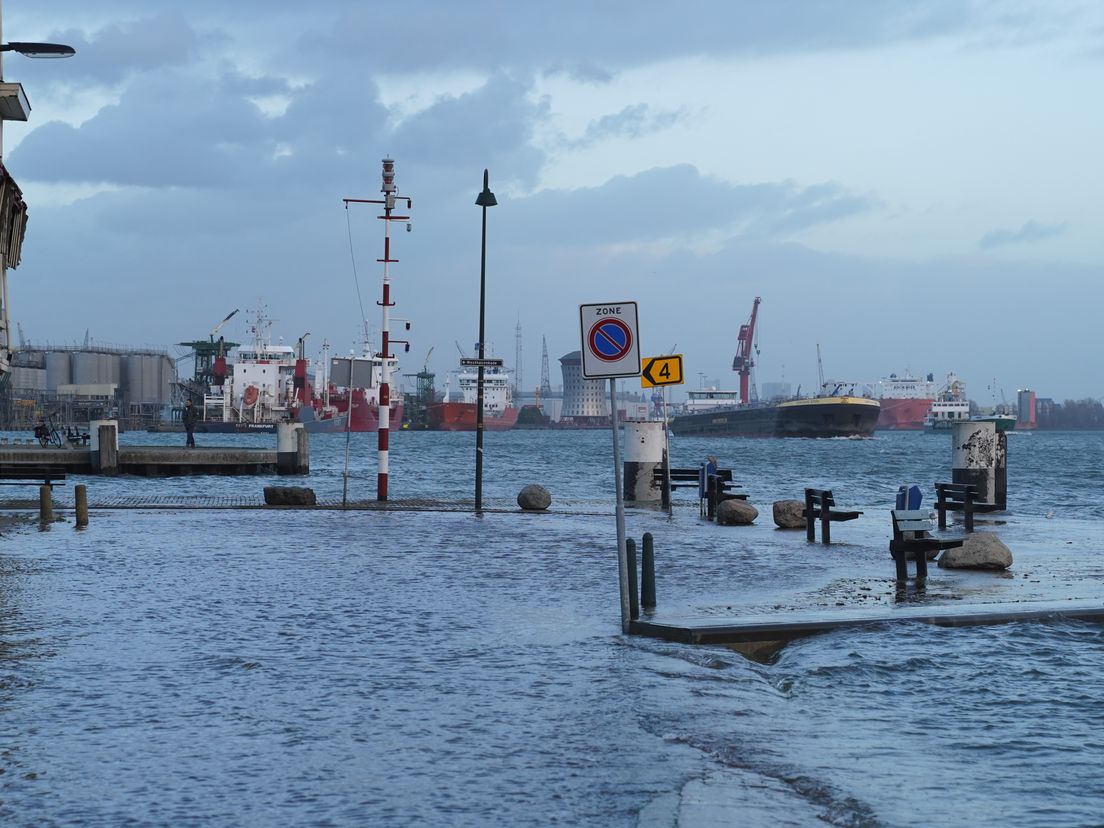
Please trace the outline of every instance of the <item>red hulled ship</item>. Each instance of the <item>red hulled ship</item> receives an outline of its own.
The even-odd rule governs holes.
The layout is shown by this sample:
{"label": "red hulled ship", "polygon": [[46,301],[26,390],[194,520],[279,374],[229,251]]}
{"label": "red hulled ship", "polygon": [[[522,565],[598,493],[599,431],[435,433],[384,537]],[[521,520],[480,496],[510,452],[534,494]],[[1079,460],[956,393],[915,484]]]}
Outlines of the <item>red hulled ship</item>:
{"label": "red hulled ship", "polygon": [[931,373],[924,379],[912,377],[907,373],[903,376],[891,375],[880,380],[875,386],[875,396],[880,400],[881,408],[876,428],[890,430],[923,430],[924,420],[937,394],[937,390]]}
{"label": "red hulled ship", "polygon": [[[445,401],[428,405],[426,413],[429,429],[448,431],[476,431],[478,388],[478,373],[461,372],[459,376],[462,401],[448,402],[448,388],[446,382]],[[494,369],[484,372],[483,426],[486,431],[511,430],[517,423],[519,410],[512,405],[512,398],[508,374]]]}

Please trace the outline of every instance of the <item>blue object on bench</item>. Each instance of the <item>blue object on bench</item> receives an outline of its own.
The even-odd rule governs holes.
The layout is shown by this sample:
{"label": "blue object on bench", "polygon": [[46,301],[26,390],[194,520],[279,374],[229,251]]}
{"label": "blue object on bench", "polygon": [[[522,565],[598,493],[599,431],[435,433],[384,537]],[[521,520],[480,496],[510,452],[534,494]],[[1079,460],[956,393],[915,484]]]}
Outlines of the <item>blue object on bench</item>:
{"label": "blue object on bench", "polygon": [[922,500],[922,493],[920,487],[914,484],[900,485],[896,498],[896,502],[895,509],[902,510],[915,511],[920,509]]}

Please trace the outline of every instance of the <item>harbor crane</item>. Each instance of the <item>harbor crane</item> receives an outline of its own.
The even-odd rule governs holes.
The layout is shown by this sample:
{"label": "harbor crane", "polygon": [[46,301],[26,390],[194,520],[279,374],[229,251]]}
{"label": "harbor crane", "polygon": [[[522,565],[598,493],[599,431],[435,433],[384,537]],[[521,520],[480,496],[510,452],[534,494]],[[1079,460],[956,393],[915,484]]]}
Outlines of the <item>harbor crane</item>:
{"label": "harbor crane", "polygon": [[240,309],[235,309],[230,313],[224,319],[215,326],[210,333],[209,338],[213,342],[215,336],[225,325],[229,320],[239,313]]}
{"label": "harbor crane", "polygon": [[738,373],[740,386],[740,403],[746,405],[750,399],[750,378],[751,372],[755,365],[753,354],[755,328],[757,316],[757,309],[761,302],[761,298],[757,296],[754,301],[752,311],[748,322],[740,326],[738,337],[738,347],[736,356],[734,357],[732,369]]}

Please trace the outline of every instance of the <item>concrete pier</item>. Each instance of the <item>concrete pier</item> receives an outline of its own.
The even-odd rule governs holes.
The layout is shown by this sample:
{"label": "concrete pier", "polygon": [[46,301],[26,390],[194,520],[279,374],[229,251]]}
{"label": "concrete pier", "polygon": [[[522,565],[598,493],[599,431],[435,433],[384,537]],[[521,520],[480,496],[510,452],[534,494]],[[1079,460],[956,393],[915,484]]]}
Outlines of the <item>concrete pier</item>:
{"label": "concrete pier", "polygon": [[623,465],[624,481],[624,500],[628,502],[657,502],[661,500],[661,487],[654,482],[653,470],[662,467],[665,444],[663,431],[664,423],[656,421],[629,420],[624,422],[625,456]]}
{"label": "concrete pier", "polygon": [[952,482],[958,484],[973,484],[976,488],[978,495],[984,502],[996,504],[1003,509],[1007,503],[1007,435],[990,422],[965,421],[952,424]]}
{"label": "concrete pier", "polygon": [[127,446],[118,444],[117,426],[111,420],[94,424],[89,447],[44,447],[34,444],[0,445],[0,466],[14,469],[50,466],[72,475],[134,475],[156,477],[198,475],[309,475],[309,438],[302,426],[290,429],[287,439],[291,448],[282,459],[278,450],[227,446],[187,448],[180,446]]}

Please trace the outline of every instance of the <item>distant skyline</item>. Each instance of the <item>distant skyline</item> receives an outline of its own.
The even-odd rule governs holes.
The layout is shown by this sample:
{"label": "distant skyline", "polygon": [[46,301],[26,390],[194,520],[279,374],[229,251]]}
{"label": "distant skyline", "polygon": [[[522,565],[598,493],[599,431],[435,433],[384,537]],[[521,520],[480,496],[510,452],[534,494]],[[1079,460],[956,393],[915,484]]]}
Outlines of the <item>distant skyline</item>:
{"label": "distant skyline", "polygon": [[284,2],[7,0],[3,5],[5,39],[61,41],[78,48],[71,61],[37,61],[5,55],[4,78],[25,85],[32,120],[4,126],[4,163],[23,188],[30,213],[22,264],[8,279],[12,316],[33,343],[71,344],[82,340],[166,347],[207,334],[231,309],[243,311],[223,332],[242,338],[247,312],[263,301],[286,343],[310,330],[313,355],[326,338],[339,353],[356,346],[361,320],[350,252],[350,230],[364,312],[378,342],[381,230],[371,208],[344,210],[341,198],[378,196],[380,158],[395,158],[399,189],[414,199],[412,230],[395,238],[394,314],[412,321],[411,352],[398,354],[403,372],[419,371],[427,355],[440,384],[478,335],[479,209],[473,204],[485,166],[499,203],[488,215],[487,341],[512,366],[517,323],[524,329],[524,386],[539,384],[542,336],[547,337],[553,385],[560,383],[558,358],[579,347],[578,304],[636,299],[644,354],[684,353],[688,391],[704,376],[732,388],[736,333],[761,295],[758,381],[816,387],[818,343],[827,377],[867,383],[892,373],[958,374],[981,405],[1025,387],[1054,399],[1104,397],[1104,374],[1092,364],[1097,311],[1104,303],[1103,168],[1104,7],[1092,2],[808,1],[589,4]]}

